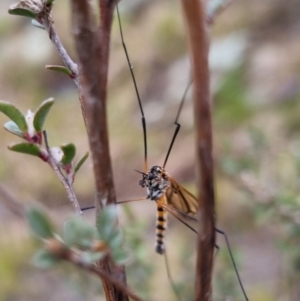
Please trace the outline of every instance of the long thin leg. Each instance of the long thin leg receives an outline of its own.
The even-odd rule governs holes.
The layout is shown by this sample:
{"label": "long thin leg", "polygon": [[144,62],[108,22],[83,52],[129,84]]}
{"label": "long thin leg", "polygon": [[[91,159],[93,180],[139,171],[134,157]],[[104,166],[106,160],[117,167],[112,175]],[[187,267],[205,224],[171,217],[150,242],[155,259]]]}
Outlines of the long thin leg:
{"label": "long thin leg", "polygon": [[146,120],[144,114],[140,97],[136,82],[135,76],[133,71],[133,67],[130,60],[126,45],[124,40],[121,22],[118,6],[117,4],[116,6],[117,14],[120,32],[122,44],[126,57],[130,71],[133,81],[140,110],[142,116],[141,119],[143,128],[144,146],[144,171],[146,174],[148,170],[147,161],[147,143],[146,124]]}
{"label": "long thin leg", "polygon": [[[224,236],[228,251],[237,277],[244,296],[247,301],[249,301],[241,280],[240,276],[237,269],[236,265],[231,249],[228,238],[225,232],[224,231],[217,228],[215,228],[215,231],[220,234]],[[183,217],[188,218],[194,221],[196,221],[196,219],[174,208],[171,208],[167,206],[164,206],[164,208],[190,229],[194,232],[197,233],[197,232],[194,228],[189,225],[182,219],[177,215],[179,214],[183,216]],[[219,249],[218,245],[214,245],[217,250],[216,255]],[[176,215],[175,213],[176,211]]]}
{"label": "long thin leg", "polygon": [[[176,213],[180,212],[181,214],[181,211],[178,211],[174,208],[171,209],[170,207],[163,205],[164,209],[165,209],[170,213],[182,223],[195,233],[198,233],[195,229],[182,219],[176,214],[175,213],[176,211]],[[172,212],[173,209],[175,212]]]}
{"label": "long thin leg", "polygon": [[[241,288],[246,301],[249,301],[241,280],[231,249],[228,238],[225,232],[224,231],[217,228],[215,228],[215,231],[220,234],[224,236],[228,251],[236,274]],[[179,211],[174,208],[171,209],[167,206],[163,205],[164,209],[165,209],[181,222],[190,229],[194,232],[197,233],[197,231],[192,227],[188,224],[176,214],[174,212],[179,213],[185,216],[185,214],[180,211]],[[173,289],[179,300],[181,300],[181,298],[173,281],[170,274],[170,271],[166,255],[164,251],[165,256],[166,266],[168,276]],[[116,204],[121,204],[136,201],[147,200],[144,198],[138,198],[140,199],[121,201],[123,202],[119,202]],[[91,206],[87,207],[81,208],[82,211],[95,208],[95,206]],[[219,246],[215,245],[216,250],[217,249],[216,253],[215,257],[216,256],[219,250]],[[187,215],[187,217],[191,218],[191,219],[195,220],[195,219]]]}
{"label": "long thin leg", "polygon": [[115,203],[117,204],[121,204],[133,202],[146,200],[146,198],[137,198],[139,199],[128,200],[117,202]]}
{"label": "long thin leg", "polygon": [[176,128],[173,136],[164,162],[163,167],[164,168],[165,168],[167,161],[169,157],[171,151],[176,138],[181,126],[178,122],[179,117],[185,100],[186,98],[187,93],[192,83],[192,80],[190,80],[185,90],[180,103],[179,110],[178,110],[176,118],[174,123],[176,126]]}
{"label": "long thin leg", "polygon": [[231,258],[232,263],[234,267],[235,271],[236,274],[241,288],[244,296],[247,301],[249,301],[248,297],[247,296],[244,288],[240,277],[234,259],[230,246],[228,238],[225,232],[217,228],[215,228],[215,231],[220,234],[224,236],[227,247],[228,250]]}
{"label": "long thin leg", "polygon": [[[116,203],[116,204],[120,204],[132,202],[146,200],[146,198],[140,198],[132,200],[128,200],[117,202]],[[93,209],[96,207],[94,206],[89,206],[81,208],[82,211],[91,210],[89,209]]]}
{"label": "long thin leg", "polygon": [[218,253],[219,253],[220,247],[216,244],[215,243],[216,252],[214,257],[217,257]]}
{"label": "long thin leg", "polygon": [[94,206],[86,206],[88,207],[83,207],[82,206],[81,211],[85,211],[88,210],[93,209],[96,207]]}
{"label": "long thin leg", "polygon": [[175,283],[172,278],[169,264],[167,256],[166,249],[164,250],[164,254],[166,269],[169,281],[172,287],[173,291],[175,294],[178,300],[180,301],[184,300],[181,297],[181,296],[177,288]]}
{"label": "long thin leg", "polygon": [[165,210],[174,211],[170,213],[173,214],[177,219],[178,217],[179,216],[175,215],[175,212],[185,218],[192,221],[197,222],[197,219],[194,217],[181,211],[182,210],[179,210],[172,206],[167,206],[165,205],[166,208],[169,208]]}

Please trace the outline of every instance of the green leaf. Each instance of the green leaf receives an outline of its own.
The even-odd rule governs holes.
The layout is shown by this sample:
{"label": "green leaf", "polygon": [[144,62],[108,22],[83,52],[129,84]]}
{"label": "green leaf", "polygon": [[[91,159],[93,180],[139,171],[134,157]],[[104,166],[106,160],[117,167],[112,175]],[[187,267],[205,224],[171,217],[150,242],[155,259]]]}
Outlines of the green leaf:
{"label": "green leaf", "polygon": [[46,0],[46,4],[47,6],[52,5],[52,3],[56,0]]}
{"label": "green leaf", "polygon": [[96,232],[95,228],[85,222],[82,218],[76,217],[72,219],[65,222],[64,228],[64,232],[63,237],[64,237],[64,241],[68,246],[72,246],[76,245],[84,247],[91,247],[92,244],[96,236]]}
{"label": "green leaf", "polygon": [[26,132],[28,127],[27,126],[26,120],[24,116],[15,106],[8,102],[2,101],[0,101],[0,111],[3,113],[13,121],[19,128],[23,133]]}
{"label": "green leaf", "polygon": [[83,262],[87,264],[91,264],[102,259],[107,253],[108,252],[84,252],[81,258]]}
{"label": "green leaf", "polygon": [[116,206],[107,206],[100,214],[97,221],[97,230],[100,239],[105,241],[108,242],[111,237],[114,233],[115,227],[116,229],[117,215],[117,211]]}
{"label": "green leaf", "polygon": [[27,212],[27,217],[31,228],[37,236],[41,237],[45,239],[53,237],[53,227],[50,222],[47,216],[39,209],[35,207],[31,207]]}
{"label": "green leaf", "polygon": [[42,102],[42,103],[37,110],[35,114],[33,123],[34,127],[37,132],[41,132],[42,131],[45,120],[54,102],[54,98],[50,98],[46,100]]}
{"label": "green leaf", "polygon": [[119,265],[125,264],[130,258],[129,252],[127,250],[121,249],[116,250],[112,251],[112,257],[115,263]]}
{"label": "green leaf", "polygon": [[88,157],[89,155],[88,151],[84,156],[83,155],[77,163],[75,167],[74,172],[77,173],[78,171],[84,163]]}
{"label": "green leaf", "polygon": [[66,74],[71,77],[73,76],[73,74],[71,70],[64,66],[54,65],[46,65],[46,69],[55,71]]}
{"label": "green leaf", "polygon": [[111,232],[111,233],[107,241],[107,243],[113,251],[115,249],[121,248],[123,241],[123,235],[120,229],[116,228]]}
{"label": "green leaf", "polygon": [[44,24],[42,24],[35,19],[32,19],[31,21],[32,25],[40,29],[45,30],[45,27],[42,25]]}
{"label": "green leaf", "polygon": [[76,148],[74,144],[73,143],[69,143],[71,144],[68,144],[61,146],[61,148],[64,154],[62,159],[61,162],[65,165],[70,164],[74,158],[76,153]]}
{"label": "green leaf", "polygon": [[26,143],[19,143],[8,147],[9,150],[17,152],[31,155],[39,157],[41,157],[41,149],[36,144]]}
{"label": "green leaf", "polygon": [[40,268],[47,268],[51,267],[59,261],[60,260],[48,251],[43,249],[42,249],[35,253],[32,259],[34,265]]}
{"label": "green leaf", "polygon": [[34,19],[38,16],[32,11],[28,9],[20,8],[10,8],[8,11],[9,14],[13,15],[17,15],[27,17]]}
{"label": "green leaf", "polygon": [[16,123],[10,120],[11,121],[9,121],[4,124],[4,128],[11,133],[16,135],[22,138],[24,138],[24,134],[23,133],[16,124]]}

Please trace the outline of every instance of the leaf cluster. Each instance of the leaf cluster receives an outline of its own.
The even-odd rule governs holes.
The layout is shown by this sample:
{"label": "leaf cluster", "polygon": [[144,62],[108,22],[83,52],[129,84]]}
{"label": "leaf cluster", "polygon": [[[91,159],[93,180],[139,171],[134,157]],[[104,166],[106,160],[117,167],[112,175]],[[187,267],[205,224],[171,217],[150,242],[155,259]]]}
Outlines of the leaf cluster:
{"label": "leaf cluster", "polygon": [[122,232],[117,226],[117,215],[115,206],[109,206],[101,212],[97,221],[97,228],[93,227],[81,218],[75,217],[70,219],[65,222],[61,235],[56,232],[55,228],[46,214],[41,209],[32,207],[28,209],[27,216],[30,227],[34,233],[43,243],[43,248],[36,253],[33,260],[36,265],[43,268],[47,268],[62,260],[66,260],[77,265],[89,266],[94,264],[97,261],[109,256],[117,266],[123,264],[130,258],[128,252],[124,247],[124,240]]}
{"label": "leaf cluster", "polygon": [[[11,133],[27,141],[26,142],[18,143],[12,145],[8,147],[11,151],[27,154],[41,158],[43,161],[48,162],[50,153],[42,146],[43,142],[43,130],[45,121],[51,108],[54,103],[54,98],[49,98],[41,103],[41,104],[35,112],[28,111],[25,116],[19,109],[9,102],[4,101],[0,101],[0,111],[12,120],[10,120],[4,124],[4,128]],[[76,147],[72,142],[58,147],[53,147],[51,150],[51,154],[54,158],[57,164],[74,180],[75,175],[88,157],[88,153],[82,156],[73,168],[73,161],[76,154]]]}

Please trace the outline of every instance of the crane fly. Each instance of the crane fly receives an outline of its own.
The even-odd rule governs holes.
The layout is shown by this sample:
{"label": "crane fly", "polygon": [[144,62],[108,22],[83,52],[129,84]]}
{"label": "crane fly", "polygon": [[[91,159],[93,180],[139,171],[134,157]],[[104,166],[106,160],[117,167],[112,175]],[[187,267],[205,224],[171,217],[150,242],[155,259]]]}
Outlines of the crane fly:
{"label": "crane fly", "polygon": [[[166,172],[165,167],[177,135],[180,129],[180,125],[178,121],[185,98],[191,83],[191,81],[187,87],[181,101],[179,109],[174,123],[176,127],[172,140],[163,165],[159,166],[155,165],[148,170],[147,157],[147,144],[146,121],[133,70],[124,40],[119,11],[117,5],[117,12],[122,44],[130,70],[134,85],[142,118],[141,119],[143,128],[144,148],[144,172],[137,171],[142,174],[142,178],[139,182],[139,185],[147,190],[147,194],[146,198],[156,202],[157,206],[156,235],[156,252],[163,255],[165,247],[164,244],[164,239],[167,223],[167,211],[171,212],[172,208],[168,209],[169,205],[186,214],[195,215],[197,211],[198,203],[196,198],[178,183]],[[123,201],[122,204],[129,201]]]}
{"label": "crane fly", "polygon": [[[146,188],[147,194],[146,198],[117,202],[120,204],[149,199],[156,202],[157,208],[156,233],[156,245],[155,249],[158,254],[165,254],[165,245],[164,241],[167,225],[167,213],[170,213],[194,232],[198,232],[186,222],[185,219],[197,221],[195,217],[198,210],[198,202],[197,198],[182,186],[173,178],[169,175],[165,169],[169,156],[181,126],[178,121],[187,93],[192,83],[191,79],[185,90],[174,123],[176,126],[165,160],[162,166],[154,165],[148,171],[147,154],[147,144],[146,121],[136,81],[124,39],[119,12],[118,5],[116,7],[122,44],[133,81],[134,86],[141,114],[141,118],[143,130],[144,156],[144,172],[135,170],[142,175],[142,179],[138,182],[141,187]],[[232,253],[226,233],[218,228],[214,228],[216,232],[224,236],[231,260],[243,294],[246,300],[249,301],[240,278]],[[171,281],[176,294],[179,295],[172,280]],[[168,275],[170,274],[166,257],[165,256]],[[81,209],[84,210],[94,208],[94,206]],[[218,245],[214,246],[218,249]]]}
{"label": "crane fly", "polygon": [[171,207],[168,211],[168,207],[171,206],[175,209],[186,214],[194,216],[196,214],[198,205],[196,198],[179,184],[167,173],[163,167],[153,165],[147,173],[143,173],[142,179],[138,182],[141,187],[146,187],[147,193],[146,199],[149,199],[156,202],[157,206],[156,236],[156,252],[163,255],[165,248],[164,243],[164,239],[167,223],[167,211],[172,212]]}
{"label": "crane fly", "polygon": [[[126,203],[128,202],[149,199],[156,202],[157,208],[156,233],[156,244],[155,251],[160,254],[165,254],[165,247],[164,240],[167,224],[167,213],[169,212],[193,231],[197,233],[197,231],[184,221],[184,218],[196,221],[195,217],[198,210],[198,201],[196,197],[188,191],[169,175],[165,169],[169,156],[181,126],[178,121],[187,93],[192,83],[191,79],[186,88],[182,97],[174,124],[176,126],[167,154],[164,162],[162,166],[154,165],[148,171],[147,152],[147,140],[146,121],[133,69],[124,39],[123,34],[118,6],[118,4],[116,7],[121,39],[122,44],[132,78],[136,94],[141,115],[141,119],[143,130],[144,156],[144,172],[138,171],[142,175],[142,179],[138,182],[141,187],[146,188],[147,194],[146,198],[136,200],[124,201],[118,203]],[[231,260],[243,294],[246,300],[249,301],[245,291],[234,260],[226,233],[219,229],[215,228],[216,232],[224,236]]]}

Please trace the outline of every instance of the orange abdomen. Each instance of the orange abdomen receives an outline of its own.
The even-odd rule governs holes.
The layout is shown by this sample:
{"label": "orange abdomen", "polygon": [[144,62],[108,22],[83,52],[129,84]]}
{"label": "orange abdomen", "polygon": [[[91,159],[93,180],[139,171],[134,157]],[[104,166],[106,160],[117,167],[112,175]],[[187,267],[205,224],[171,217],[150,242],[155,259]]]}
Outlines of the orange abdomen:
{"label": "orange abdomen", "polygon": [[156,252],[160,254],[163,254],[165,250],[164,239],[167,226],[167,211],[160,205],[163,204],[164,204],[164,200],[165,196],[162,196],[161,198],[157,200],[157,212],[156,231]]}

